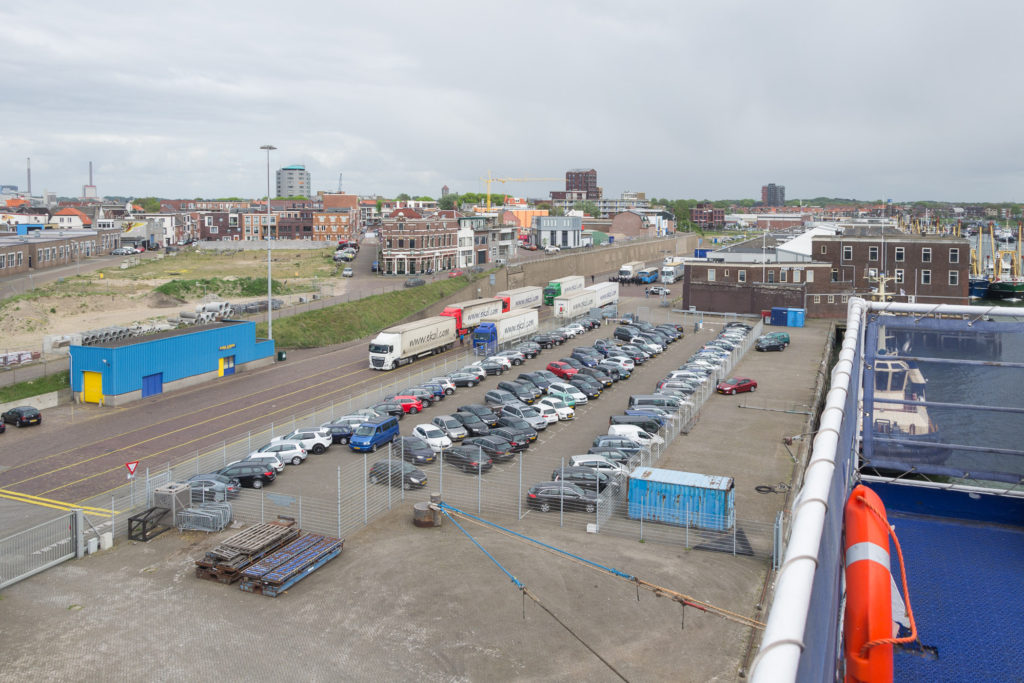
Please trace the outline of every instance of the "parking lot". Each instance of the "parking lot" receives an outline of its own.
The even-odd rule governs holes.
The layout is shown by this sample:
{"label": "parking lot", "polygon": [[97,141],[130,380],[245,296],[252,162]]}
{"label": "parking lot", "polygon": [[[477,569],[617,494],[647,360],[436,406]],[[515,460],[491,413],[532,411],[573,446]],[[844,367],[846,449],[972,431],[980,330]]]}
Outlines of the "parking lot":
{"label": "parking lot", "polygon": [[[246,491],[238,504],[250,515],[283,511],[320,523],[339,500],[353,517],[375,518],[369,526],[346,525],[344,554],[279,599],[263,598],[193,578],[191,562],[215,541],[204,534],[171,532],[145,545],[129,545],[64,565],[8,589],[0,606],[6,647],[4,678],[47,670],[58,678],[87,663],[103,677],[177,678],[208,671],[242,627],[252,639],[270,639],[289,648],[287,657],[234,657],[226,678],[288,676],[301,661],[312,678],[467,680],[588,677],[613,680],[613,673],[540,609],[527,603],[505,576],[450,523],[435,531],[411,527],[410,503],[440,489],[449,504],[513,527],[516,531],[751,617],[767,567],[763,534],[782,505],[783,495],[758,493],[754,486],[788,481],[793,463],[781,438],[801,433],[807,418],[798,407],[810,402],[825,336],[824,325],[792,330],[793,346],[784,353],[748,353],[736,371],[759,379],[757,395],[711,396],[690,434],[673,439],[656,466],[735,477],[738,526],[744,530],[754,555],[695,550],[674,527],[660,536],[648,525],[642,543],[636,523],[620,518],[597,534],[585,533],[586,513],[565,514],[530,512],[519,519],[522,487],[547,479],[565,456],[586,452],[594,436],[605,432],[609,415],[621,412],[630,393],[649,393],[654,383],[718,330],[710,323],[699,334],[691,334],[578,412],[577,421],[549,426],[525,454],[479,477],[437,463],[423,467],[431,482],[422,492],[408,492],[366,484],[364,468],[387,453],[363,457],[340,445],[285,473],[265,492]],[[635,587],[477,526],[467,529],[565,623],[630,680],[706,680],[735,678],[750,630],[722,619],[643,594],[638,603]],[[402,431],[482,397],[497,381],[492,377],[479,387],[461,390],[423,413],[401,420]],[[513,372],[535,369],[612,330],[607,327],[548,352]],[[122,643],[131,642],[134,633],[173,647],[148,649],[145,657],[127,657]],[[33,630],[66,645],[58,654],[24,646]]]}

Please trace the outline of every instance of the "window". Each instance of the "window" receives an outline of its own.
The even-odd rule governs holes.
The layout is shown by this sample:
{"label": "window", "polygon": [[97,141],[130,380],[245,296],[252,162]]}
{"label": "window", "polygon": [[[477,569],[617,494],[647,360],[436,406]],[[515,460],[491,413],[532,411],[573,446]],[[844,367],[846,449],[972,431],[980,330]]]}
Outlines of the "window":
{"label": "window", "polygon": [[834,268],[831,271],[831,281],[833,282],[837,282],[838,280],[838,269]]}
{"label": "window", "polygon": [[959,248],[951,248],[949,251],[949,263],[959,263]]}
{"label": "window", "polygon": [[727,269],[725,269],[724,272],[724,277],[727,278],[730,276],[730,271]]}
{"label": "window", "polygon": [[707,282],[711,282],[715,281],[716,277],[716,273],[714,268],[711,268],[707,270]]}
{"label": "window", "polygon": [[792,282],[795,283],[799,283],[801,279],[801,271],[799,270],[794,270],[793,273]]}
{"label": "window", "polygon": [[841,303],[845,303],[844,304],[848,303],[848,295],[847,295],[843,294],[845,295],[841,295]]}
{"label": "window", "polygon": [[921,271],[921,285],[931,285],[931,270],[926,269]]}
{"label": "window", "polygon": [[814,272],[813,270],[809,270],[807,272],[806,270],[806,275],[805,282],[810,283],[814,282]]}
{"label": "window", "polygon": [[930,263],[932,259],[932,249],[927,247],[922,248],[921,259],[923,263]]}
{"label": "window", "polygon": [[894,253],[896,262],[905,262],[905,247],[895,247]]}
{"label": "window", "polygon": [[959,272],[955,270],[950,270],[948,275],[949,279],[949,286],[959,286]]}
{"label": "window", "polygon": [[895,272],[895,282],[899,284],[904,283],[904,269],[895,269],[894,274]]}
{"label": "window", "polygon": [[835,302],[835,296],[831,294],[827,295],[827,303],[830,304],[834,304]]}
{"label": "window", "polygon": [[767,282],[770,283],[774,283],[775,281],[775,274],[774,270],[769,270],[767,273]]}
{"label": "window", "polygon": [[779,281],[782,282],[787,282],[787,272],[784,268],[780,270]]}
{"label": "window", "polygon": [[873,261],[878,261],[879,257],[879,246],[870,246],[868,253],[868,260]]}
{"label": "window", "polygon": [[822,244],[820,248],[820,252],[822,255],[827,254],[827,248],[825,244]]}
{"label": "window", "polygon": [[745,270],[740,270],[738,271],[737,272],[738,282],[743,283],[747,282],[746,281],[746,274]]}
{"label": "window", "polygon": [[842,260],[847,261],[852,260],[853,256],[853,249],[852,245],[844,245],[842,253]]}
{"label": "window", "polygon": [[821,302],[821,296],[817,294],[816,293],[813,297],[813,303],[818,304],[822,303]]}

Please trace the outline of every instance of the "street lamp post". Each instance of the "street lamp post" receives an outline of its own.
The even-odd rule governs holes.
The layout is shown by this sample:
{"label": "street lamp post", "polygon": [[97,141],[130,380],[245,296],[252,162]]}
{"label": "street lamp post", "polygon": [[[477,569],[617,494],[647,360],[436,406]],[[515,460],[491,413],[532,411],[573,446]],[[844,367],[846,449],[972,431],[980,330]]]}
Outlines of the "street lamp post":
{"label": "street lamp post", "polygon": [[266,151],[267,155],[267,221],[265,238],[267,242],[267,287],[268,299],[267,303],[268,335],[269,340],[273,340],[272,321],[272,286],[271,263],[271,247],[270,224],[271,207],[270,188],[270,152],[277,149],[272,145],[264,145],[259,148]]}

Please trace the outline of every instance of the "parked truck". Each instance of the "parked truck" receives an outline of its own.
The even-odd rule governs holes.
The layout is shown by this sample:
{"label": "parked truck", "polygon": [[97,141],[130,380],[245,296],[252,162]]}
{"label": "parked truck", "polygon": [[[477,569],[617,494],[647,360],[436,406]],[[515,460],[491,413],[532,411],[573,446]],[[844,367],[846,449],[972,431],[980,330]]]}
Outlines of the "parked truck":
{"label": "parked truck", "polygon": [[473,347],[491,354],[499,345],[515,341],[536,333],[538,329],[538,310],[532,309],[516,309],[490,317],[484,318],[473,332]]}
{"label": "parked truck", "polygon": [[369,344],[369,365],[370,369],[390,370],[404,364],[410,363],[420,357],[438,353],[452,347],[457,339],[455,318],[448,316],[436,316],[382,330]]}
{"label": "parked truck", "polygon": [[483,318],[496,315],[502,312],[503,302],[497,299],[489,298],[481,298],[452,304],[443,309],[440,315],[453,318],[456,322],[456,335],[470,334]]}
{"label": "parked truck", "polygon": [[617,304],[619,297],[619,283],[615,282],[601,282],[585,288],[585,291],[592,291],[594,295],[593,307],[600,308],[609,305]]}
{"label": "parked truck", "polygon": [[560,318],[571,319],[579,317],[588,313],[590,309],[595,307],[595,292],[590,289],[585,289],[558,297],[554,301],[554,316]]}
{"label": "parked truck", "polygon": [[685,261],[681,258],[667,258],[662,265],[660,273],[660,281],[664,284],[672,284],[682,280],[684,271],[684,267]]}
{"label": "parked truck", "polygon": [[508,312],[515,309],[540,308],[543,300],[543,288],[534,286],[529,286],[516,289],[501,291],[495,294],[493,298],[502,300],[503,304],[503,312]]}
{"label": "parked truck", "polygon": [[544,305],[553,305],[556,298],[562,296],[581,290],[585,287],[585,278],[582,276],[569,276],[550,281],[543,289]]}
{"label": "parked truck", "polygon": [[628,262],[619,267],[619,278],[626,279],[636,277],[639,271],[645,268],[645,264],[642,262]]}

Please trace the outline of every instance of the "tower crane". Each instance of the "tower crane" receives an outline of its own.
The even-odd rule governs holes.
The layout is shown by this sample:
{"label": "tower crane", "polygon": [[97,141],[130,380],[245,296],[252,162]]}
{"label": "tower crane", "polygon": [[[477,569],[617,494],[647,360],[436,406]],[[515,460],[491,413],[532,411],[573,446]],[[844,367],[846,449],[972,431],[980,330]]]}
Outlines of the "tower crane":
{"label": "tower crane", "polygon": [[489,170],[487,177],[481,179],[486,185],[487,203],[486,207],[489,211],[491,207],[491,185],[494,181],[503,183],[510,182],[523,182],[546,181],[556,181],[563,180],[563,178],[543,178],[537,177],[515,178],[493,178]]}

